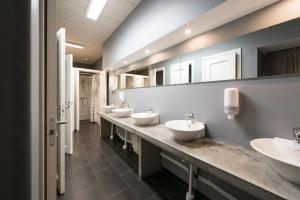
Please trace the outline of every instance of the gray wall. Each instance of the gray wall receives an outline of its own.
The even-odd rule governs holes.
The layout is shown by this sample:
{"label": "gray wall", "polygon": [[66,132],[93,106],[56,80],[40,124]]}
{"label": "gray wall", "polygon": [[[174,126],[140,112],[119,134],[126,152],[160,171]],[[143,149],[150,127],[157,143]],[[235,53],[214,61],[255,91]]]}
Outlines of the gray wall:
{"label": "gray wall", "polygon": [[93,65],[93,69],[98,70],[102,70],[103,68],[103,59],[101,56]]}
{"label": "gray wall", "polygon": [[[153,110],[160,113],[162,123],[175,119],[183,119],[186,112],[194,112],[196,120],[204,121],[207,126],[207,135],[210,137],[235,143],[249,148],[249,143],[253,138],[268,137],[275,137],[292,138],[292,128],[300,125],[300,77],[289,77],[291,78],[251,80],[210,83],[204,83],[184,85],[155,87],[125,90],[125,97],[130,106],[137,112],[142,111],[152,106]],[[240,89],[240,105],[241,103],[240,114],[233,120],[228,120],[223,111],[223,90],[228,87],[236,87]]]}
{"label": "gray wall", "polygon": [[142,0],[136,8],[113,34],[104,44],[103,52],[104,66],[107,66],[116,62],[126,57],[149,44],[173,31],[179,27],[190,21],[194,18],[209,10],[215,6],[223,2],[225,0],[158,0]]}
{"label": "gray wall", "polygon": [[73,67],[74,66],[76,68],[82,68],[89,69],[98,70],[102,70],[103,68],[102,61],[102,57],[100,57],[95,63],[91,64],[78,63],[74,63]]}

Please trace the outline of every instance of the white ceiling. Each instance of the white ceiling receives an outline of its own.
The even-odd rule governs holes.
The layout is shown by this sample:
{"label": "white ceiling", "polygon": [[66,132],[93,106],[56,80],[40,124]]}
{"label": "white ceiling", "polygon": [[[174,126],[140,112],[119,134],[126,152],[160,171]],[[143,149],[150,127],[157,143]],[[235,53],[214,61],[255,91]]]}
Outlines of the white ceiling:
{"label": "white ceiling", "polygon": [[103,10],[103,11],[97,21],[91,20],[85,17],[88,7],[90,0],[57,0],[57,29],[62,27],[66,28],[66,41],[78,44],[84,45],[86,47],[83,49],[78,49],[67,47],[66,52],[74,55],[74,61],[78,63],[92,64],[99,59],[102,55],[102,45],[105,41],[117,28],[126,18],[133,10],[138,4],[141,0],[108,0],[108,1]]}

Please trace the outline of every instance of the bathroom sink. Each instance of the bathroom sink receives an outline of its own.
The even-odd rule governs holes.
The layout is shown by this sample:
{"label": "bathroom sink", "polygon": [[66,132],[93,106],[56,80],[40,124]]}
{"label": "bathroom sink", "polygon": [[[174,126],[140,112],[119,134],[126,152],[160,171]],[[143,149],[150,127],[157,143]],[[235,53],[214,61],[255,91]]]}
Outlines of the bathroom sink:
{"label": "bathroom sink", "polygon": [[117,108],[117,106],[113,105],[108,105],[106,106],[102,106],[103,111],[106,113],[112,113],[112,110]]}
{"label": "bathroom sink", "polygon": [[136,125],[143,125],[141,126],[149,125],[158,124],[159,122],[159,114],[157,113],[141,112],[143,113],[137,113],[131,114],[131,118],[133,118],[135,122]]}
{"label": "bathroom sink", "polygon": [[112,112],[113,113],[115,117],[121,118],[125,118],[130,116],[132,114],[133,110],[129,108],[116,108],[118,109],[113,109]]}
{"label": "bathroom sink", "polygon": [[205,126],[203,123],[195,121],[183,120],[173,120],[165,123],[165,126],[170,129],[173,133],[174,137],[179,140],[187,141],[195,139],[200,137],[204,137],[205,135]]}
{"label": "bathroom sink", "polygon": [[279,138],[261,138],[259,139],[255,139],[250,142],[251,146],[257,151],[266,157],[266,160],[273,169],[277,171],[281,176],[294,183],[300,185],[300,145],[293,141],[294,140],[290,140]]}

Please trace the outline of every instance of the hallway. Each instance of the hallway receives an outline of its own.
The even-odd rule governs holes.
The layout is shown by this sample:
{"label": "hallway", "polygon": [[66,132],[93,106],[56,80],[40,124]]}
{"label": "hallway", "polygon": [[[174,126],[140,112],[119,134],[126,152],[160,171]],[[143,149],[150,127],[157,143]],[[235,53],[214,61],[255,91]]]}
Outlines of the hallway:
{"label": "hallway", "polygon": [[57,199],[61,200],[141,200],[176,199],[180,200],[184,199],[186,190],[186,185],[168,172],[164,170],[142,181],[138,179],[137,168],[137,156],[129,151],[123,151],[121,148],[122,143],[117,138],[112,142],[109,140],[99,140],[100,128],[96,123],[91,123],[87,121],[81,121],[81,131],[75,134],[74,139],[74,152],[73,156],[67,155],[66,160],[66,193]]}

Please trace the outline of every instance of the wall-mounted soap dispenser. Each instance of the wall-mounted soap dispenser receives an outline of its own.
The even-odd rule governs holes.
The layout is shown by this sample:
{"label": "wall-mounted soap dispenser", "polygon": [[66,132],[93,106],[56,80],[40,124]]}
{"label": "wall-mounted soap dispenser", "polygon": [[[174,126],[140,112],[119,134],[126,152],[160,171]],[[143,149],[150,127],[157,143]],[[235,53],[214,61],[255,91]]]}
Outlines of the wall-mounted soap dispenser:
{"label": "wall-mounted soap dispenser", "polygon": [[224,91],[224,111],[227,115],[228,119],[233,119],[239,112],[239,90],[236,88],[226,88]]}

